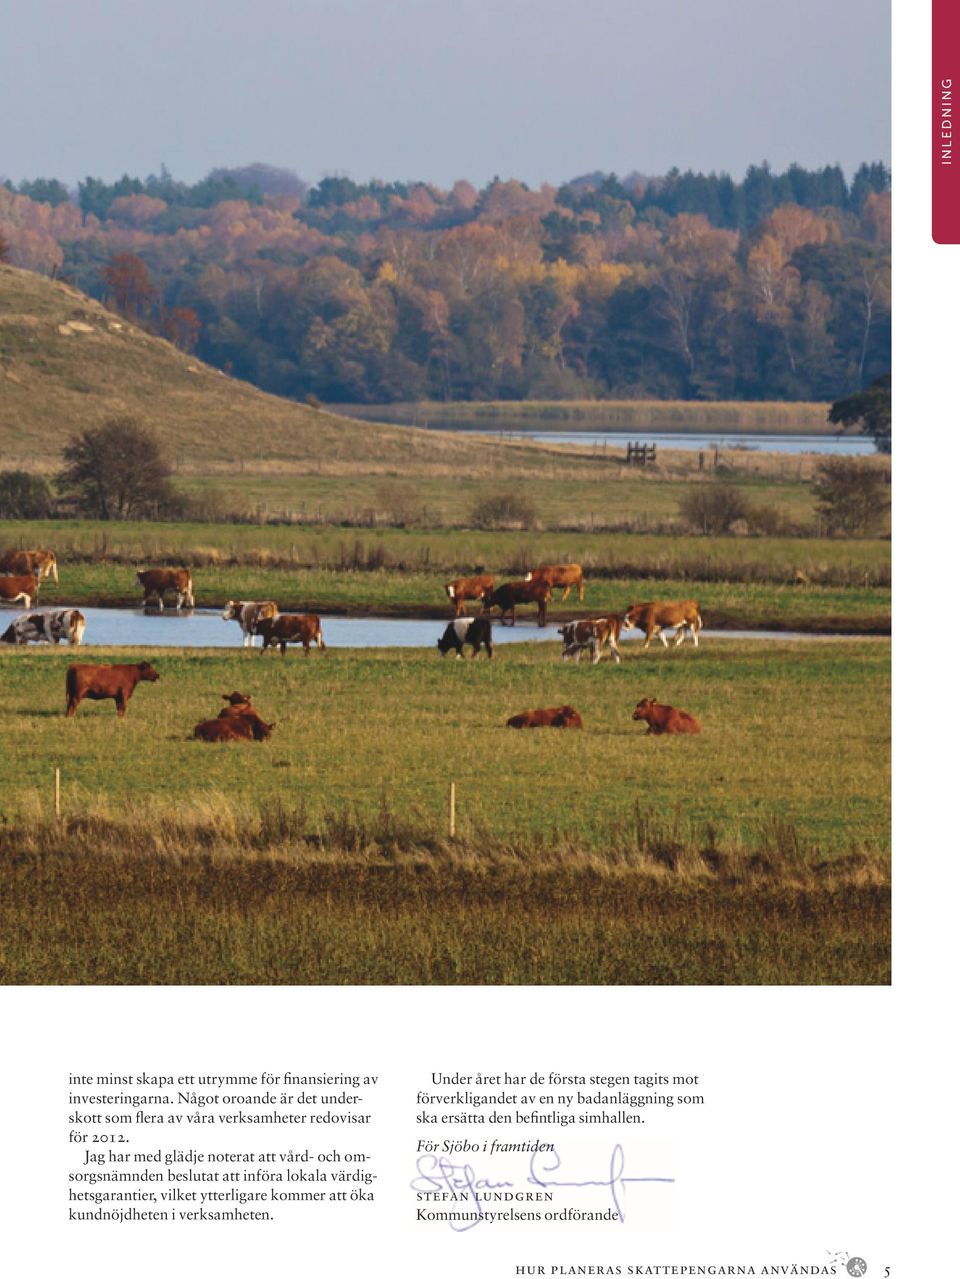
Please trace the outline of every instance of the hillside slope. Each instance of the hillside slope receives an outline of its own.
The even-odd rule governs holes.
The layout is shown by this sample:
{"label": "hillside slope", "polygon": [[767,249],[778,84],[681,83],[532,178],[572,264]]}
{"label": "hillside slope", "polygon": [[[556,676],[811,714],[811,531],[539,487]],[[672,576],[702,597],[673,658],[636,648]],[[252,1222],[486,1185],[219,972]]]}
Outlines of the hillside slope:
{"label": "hillside slope", "polygon": [[[506,466],[520,473],[538,468],[552,451],[532,445],[507,445],[441,433],[356,421],[267,394],[251,385],[229,377],[133,325],[74,288],[27,271],[0,264],[0,469],[49,470],[57,465],[67,438],[116,414],[131,414],[157,435],[178,472],[209,473],[242,465],[251,472],[307,471],[330,474],[408,472],[425,475],[457,473],[469,467],[473,474],[495,474]],[[559,464],[574,471],[591,466],[588,459],[565,459]]]}

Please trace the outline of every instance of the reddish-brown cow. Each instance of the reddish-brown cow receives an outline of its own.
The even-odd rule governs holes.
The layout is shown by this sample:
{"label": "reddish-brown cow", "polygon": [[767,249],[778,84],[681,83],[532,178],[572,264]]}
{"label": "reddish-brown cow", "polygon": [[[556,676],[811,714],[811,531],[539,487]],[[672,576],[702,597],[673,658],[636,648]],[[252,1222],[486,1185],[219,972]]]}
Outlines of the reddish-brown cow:
{"label": "reddish-brown cow", "polygon": [[191,572],[184,568],[161,568],[144,570],[136,572],[136,582],[141,585],[144,593],[144,607],[154,599],[161,612],[164,606],[164,594],[168,592],[176,592],[177,598],[176,607],[179,612],[184,604],[191,609],[195,607]]}
{"label": "reddish-brown cow", "polygon": [[0,577],[0,603],[15,605],[22,601],[29,608],[33,607],[36,598],[39,592],[39,581],[32,573],[23,575]]}
{"label": "reddish-brown cow", "polygon": [[531,709],[510,717],[505,724],[510,727],[519,728],[557,727],[562,728],[583,728],[582,719],[572,706],[565,705],[560,707]]}
{"label": "reddish-brown cow", "polygon": [[288,643],[302,643],[305,656],[309,656],[310,644],[315,642],[319,650],[326,650],[322,634],[321,619],[316,615],[281,614],[275,617],[261,619],[256,626],[256,633],[263,638],[262,656],[268,648],[275,644],[279,646],[283,657]]}
{"label": "reddish-brown cow", "polygon": [[515,625],[515,617],[516,607],[521,604],[537,603],[538,611],[538,626],[543,627],[547,625],[547,614],[546,605],[553,598],[550,586],[546,582],[521,580],[503,584],[483,597],[483,611],[488,612],[497,606],[501,611],[500,621],[505,624],[507,611],[511,616],[511,625]]}
{"label": "reddish-brown cow", "polygon": [[224,742],[251,741],[255,739],[255,735],[252,725],[243,717],[223,719],[219,718],[198,723],[193,732],[193,738],[207,742]]}
{"label": "reddish-brown cow", "polygon": [[495,580],[492,574],[482,574],[476,576],[455,579],[445,585],[445,592],[454,604],[455,610],[454,616],[459,617],[466,612],[465,605],[466,600],[482,600],[485,594],[492,591],[495,585]]}
{"label": "reddish-brown cow", "polygon": [[89,665],[83,664],[72,664],[67,668],[66,685],[67,701],[66,716],[73,717],[81,701],[87,698],[94,700],[114,700],[120,717],[125,715],[127,703],[138,683],[142,681],[156,682],[160,676],[149,663],[143,661],[136,664]]}
{"label": "reddish-brown cow", "polygon": [[646,721],[649,726],[647,735],[655,735],[681,733],[698,734],[702,731],[699,721],[691,714],[684,710],[667,705],[660,705],[656,699],[643,698],[637,705],[632,717],[634,721]]}
{"label": "reddish-brown cow", "polygon": [[542,581],[552,588],[563,588],[561,602],[566,600],[572,588],[576,587],[580,602],[584,597],[584,580],[582,567],[578,564],[549,564],[539,566],[526,575],[526,581]]}

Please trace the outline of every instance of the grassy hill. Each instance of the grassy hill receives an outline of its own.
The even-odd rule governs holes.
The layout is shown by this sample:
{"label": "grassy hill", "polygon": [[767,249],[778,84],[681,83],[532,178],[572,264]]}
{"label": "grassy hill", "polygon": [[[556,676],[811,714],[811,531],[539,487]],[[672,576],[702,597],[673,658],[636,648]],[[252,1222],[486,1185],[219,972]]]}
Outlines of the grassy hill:
{"label": "grassy hill", "polygon": [[[0,264],[0,467],[48,470],[59,464],[62,447],[70,435],[120,413],[132,414],[159,437],[177,471],[209,474],[242,466],[251,472],[331,474],[415,472],[420,475],[464,473],[496,475],[507,465],[522,472],[540,468],[549,451],[533,445],[509,445],[420,430],[355,421],[262,392],[250,384],[232,378],[138,328],[73,287],[26,271]],[[562,459],[562,467],[578,473],[590,460]]]}

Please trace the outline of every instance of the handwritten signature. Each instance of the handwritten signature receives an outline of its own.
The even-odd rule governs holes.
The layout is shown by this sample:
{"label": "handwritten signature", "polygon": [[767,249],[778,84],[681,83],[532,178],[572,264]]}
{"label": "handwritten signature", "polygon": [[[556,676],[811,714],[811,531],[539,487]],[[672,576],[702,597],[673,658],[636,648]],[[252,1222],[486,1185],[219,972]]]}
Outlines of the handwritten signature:
{"label": "handwritten signature", "polygon": [[[562,1170],[562,1159],[556,1151],[539,1151],[531,1154],[526,1183],[540,1189],[577,1189],[599,1187],[608,1189],[617,1219],[623,1224],[626,1219],[623,1203],[623,1191],[631,1184],[651,1183],[672,1184],[675,1178],[657,1176],[637,1177],[625,1175],[625,1157],[622,1145],[616,1144],[612,1150],[603,1176],[580,1179],[561,1179],[555,1175]],[[421,1155],[416,1160],[417,1177],[409,1184],[418,1193],[444,1193],[469,1196],[467,1201],[480,1216],[466,1224],[450,1223],[452,1229],[462,1232],[473,1228],[484,1220],[482,1192],[515,1190],[515,1182],[508,1180],[493,1180],[478,1175],[470,1163],[456,1164],[441,1156]]]}

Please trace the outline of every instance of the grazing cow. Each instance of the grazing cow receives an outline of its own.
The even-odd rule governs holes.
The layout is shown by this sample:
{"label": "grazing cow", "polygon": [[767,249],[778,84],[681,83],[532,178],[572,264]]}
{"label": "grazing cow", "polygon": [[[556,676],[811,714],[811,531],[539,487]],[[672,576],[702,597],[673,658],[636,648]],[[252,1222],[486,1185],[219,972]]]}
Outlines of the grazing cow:
{"label": "grazing cow", "polygon": [[518,604],[536,603],[538,608],[538,626],[543,627],[547,624],[546,604],[552,597],[551,587],[546,582],[521,580],[506,583],[483,595],[483,612],[490,612],[492,608],[497,607],[501,610],[500,620],[504,625],[507,612],[511,613],[511,625],[515,625],[515,612]]}
{"label": "grazing cow", "polygon": [[677,733],[700,734],[701,728],[699,721],[687,711],[667,705],[660,705],[656,699],[643,698],[637,705],[632,717],[634,721],[646,721],[649,726],[647,735],[673,734]]}
{"label": "grazing cow", "polygon": [[36,577],[31,573],[17,576],[0,576],[0,603],[11,605],[16,605],[21,602],[28,608],[32,608],[39,592],[39,583]]}
{"label": "grazing cow", "polygon": [[45,610],[24,614],[16,618],[0,637],[0,642],[24,645],[33,642],[45,642],[58,645],[63,638],[75,646],[81,644],[85,628],[85,618],[79,610],[63,608]]}
{"label": "grazing cow", "polygon": [[495,580],[492,574],[482,574],[476,576],[455,579],[445,585],[445,592],[454,604],[455,610],[454,617],[458,618],[466,612],[465,605],[466,600],[482,600],[485,594],[494,589]]}
{"label": "grazing cow", "polygon": [[274,644],[278,645],[283,657],[288,643],[302,643],[305,657],[309,655],[311,642],[315,642],[319,650],[326,650],[322,634],[321,619],[316,615],[278,614],[277,616],[261,619],[256,626],[256,633],[263,638],[261,656]]}
{"label": "grazing cow", "polygon": [[437,642],[438,652],[444,657],[451,649],[455,649],[457,658],[462,658],[464,646],[470,643],[473,651],[472,656],[476,657],[482,647],[486,650],[488,657],[492,659],[492,629],[490,619],[485,617],[470,618],[464,617],[450,622]]}
{"label": "grazing cow", "polygon": [[696,600],[682,601],[657,601],[631,605],[623,619],[623,630],[635,628],[645,631],[644,649],[648,648],[654,635],[659,635],[664,647],[668,646],[663,627],[675,627],[674,645],[679,647],[688,629],[692,636],[694,645],[698,647],[698,636],[704,625]]}
{"label": "grazing cow", "polygon": [[573,707],[565,705],[560,707],[527,710],[511,717],[506,722],[507,727],[520,728],[556,727],[561,728],[582,728],[582,719]]}
{"label": "grazing cow", "polygon": [[50,550],[8,550],[0,555],[0,574],[22,575],[33,574],[38,582],[51,575],[54,582],[59,584],[56,554]]}
{"label": "grazing cow", "polygon": [[561,602],[566,600],[572,588],[577,587],[580,602],[584,597],[584,580],[582,567],[578,564],[540,565],[526,575],[525,581],[542,581],[552,588],[564,587]]}
{"label": "grazing cow", "polygon": [[597,664],[600,660],[603,647],[608,644],[615,664],[622,660],[618,644],[623,619],[617,614],[595,619],[577,621],[560,626],[559,631],[563,639],[562,660],[568,660],[571,656],[578,664],[582,650],[589,649],[592,655],[592,664]]}
{"label": "grazing cow", "polygon": [[172,591],[176,592],[177,598],[176,608],[179,612],[184,605],[191,609],[195,606],[191,572],[184,568],[174,569],[163,568],[137,571],[135,584],[142,586],[144,594],[143,604],[145,608],[151,601],[155,601],[161,612],[164,606],[164,593]]}
{"label": "grazing cow", "polygon": [[90,665],[72,664],[67,668],[66,687],[67,699],[66,716],[73,717],[81,701],[87,698],[94,700],[114,700],[120,717],[125,715],[127,703],[138,683],[142,681],[156,682],[160,676],[148,662],[142,661],[135,664]]}
{"label": "grazing cow", "polygon": [[237,601],[231,600],[227,604],[222,615],[222,620],[234,620],[239,623],[243,637],[244,648],[254,645],[257,633],[256,626],[260,620],[277,616],[280,610],[274,601]]}

